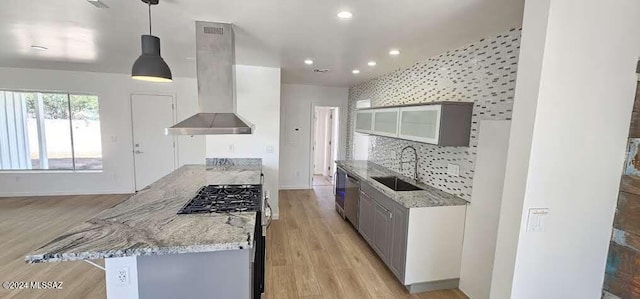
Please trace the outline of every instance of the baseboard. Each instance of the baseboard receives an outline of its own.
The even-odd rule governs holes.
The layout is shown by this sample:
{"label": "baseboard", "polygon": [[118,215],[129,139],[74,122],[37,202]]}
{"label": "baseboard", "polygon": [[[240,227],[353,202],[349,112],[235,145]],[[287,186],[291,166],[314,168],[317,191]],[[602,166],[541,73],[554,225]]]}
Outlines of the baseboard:
{"label": "baseboard", "polygon": [[418,283],[405,286],[411,294],[433,291],[449,289],[454,289],[458,288],[459,284],[459,278],[454,279],[450,279],[437,281]]}
{"label": "baseboard", "polygon": [[94,190],[90,191],[86,190],[77,190],[71,191],[67,190],[61,191],[50,191],[42,190],[44,191],[36,190],[32,191],[18,192],[1,192],[0,197],[21,197],[54,196],[63,196],[86,195],[99,195],[122,194],[132,194],[136,192],[130,190],[126,191],[120,190]]}

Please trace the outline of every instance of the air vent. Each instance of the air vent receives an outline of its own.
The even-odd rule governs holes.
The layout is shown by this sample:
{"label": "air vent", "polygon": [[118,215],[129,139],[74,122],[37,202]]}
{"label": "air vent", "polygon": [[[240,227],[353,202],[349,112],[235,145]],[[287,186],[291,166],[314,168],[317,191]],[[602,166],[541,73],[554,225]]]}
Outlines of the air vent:
{"label": "air vent", "polygon": [[330,70],[328,69],[314,69],[313,71],[316,73],[326,73]]}
{"label": "air vent", "polygon": [[212,34],[223,35],[224,33],[224,29],[220,27],[204,27],[204,33],[207,34]]}

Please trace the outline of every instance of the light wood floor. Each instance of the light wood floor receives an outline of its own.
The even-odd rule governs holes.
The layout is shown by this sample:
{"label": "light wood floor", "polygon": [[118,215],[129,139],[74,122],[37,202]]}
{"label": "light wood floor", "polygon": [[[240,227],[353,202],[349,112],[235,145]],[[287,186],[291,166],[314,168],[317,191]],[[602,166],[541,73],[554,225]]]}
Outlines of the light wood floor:
{"label": "light wood floor", "polygon": [[[0,298],[106,298],[104,271],[84,262],[46,263],[42,264],[26,264],[23,257],[31,251],[70,229],[77,224],[89,219],[101,211],[115,205],[128,196],[124,195],[102,195],[98,196],[30,197],[0,198],[0,281],[63,281],[62,290],[6,290],[0,287]],[[95,261],[102,264],[102,261]]]}
{"label": "light wood floor", "polygon": [[313,175],[313,186],[331,186],[332,184],[331,178],[323,176],[324,175]]}
{"label": "light wood floor", "polygon": [[410,295],[350,224],[345,221],[335,212],[332,186],[321,187],[317,186],[312,190],[281,191],[279,194],[280,220],[274,221],[268,233],[267,244],[267,298],[430,298],[434,299],[455,298],[467,298],[460,290],[439,291]]}
{"label": "light wood floor", "polygon": [[[306,191],[280,191],[280,220],[274,221],[269,231],[267,247],[267,286],[266,297],[276,299],[287,298],[467,298],[457,290],[424,293],[415,295],[408,294],[365,242],[350,225],[337,215],[333,206],[332,188],[328,186]],[[103,271],[83,262],[24,264],[24,257],[27,253],[63,233],[71,227],[120,202],[127,195],[102,195],[98,196],[31,197],[0,199],[0,281],[63,281],[64,290],[16,290],[10,291],[0,288],[0,298],[105,298],[105,280]]]}

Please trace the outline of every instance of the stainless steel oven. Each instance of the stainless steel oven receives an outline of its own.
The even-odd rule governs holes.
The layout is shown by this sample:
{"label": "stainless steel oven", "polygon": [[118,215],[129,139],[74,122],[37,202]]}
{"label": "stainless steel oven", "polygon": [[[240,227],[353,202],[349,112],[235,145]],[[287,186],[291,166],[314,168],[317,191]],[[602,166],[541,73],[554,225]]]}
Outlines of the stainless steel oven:
{"label": "stainless steel oven", "polygon": [[255,231],[255,253],[253,267],[253,298],[256,299],[261,298],[265,290],[266,262],[266,242],[267,230],[271,224],[272,220],[272,209],[269,202],[270,196],[269,191],[264,189],[264,173],[261,176],[261,183],[263,190],[261,208],[257,213]]}

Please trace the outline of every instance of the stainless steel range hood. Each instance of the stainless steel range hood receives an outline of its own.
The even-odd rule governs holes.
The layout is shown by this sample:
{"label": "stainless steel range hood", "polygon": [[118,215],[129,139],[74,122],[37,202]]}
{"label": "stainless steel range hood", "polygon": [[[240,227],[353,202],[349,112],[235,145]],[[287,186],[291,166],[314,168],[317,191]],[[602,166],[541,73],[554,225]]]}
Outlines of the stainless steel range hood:
{"label": "stainless steel range hood", "polygon": [[254,127],[236,113],[234,85],[235,45],[232,24],[196,21],[196,41],[197,51],[196,55],[199,111],[200,112],[166,129],[166,134],[181,135],[207,135],[230,134],[252,134]]}

